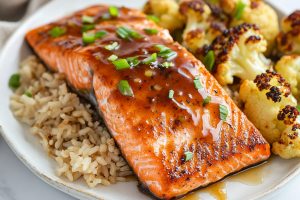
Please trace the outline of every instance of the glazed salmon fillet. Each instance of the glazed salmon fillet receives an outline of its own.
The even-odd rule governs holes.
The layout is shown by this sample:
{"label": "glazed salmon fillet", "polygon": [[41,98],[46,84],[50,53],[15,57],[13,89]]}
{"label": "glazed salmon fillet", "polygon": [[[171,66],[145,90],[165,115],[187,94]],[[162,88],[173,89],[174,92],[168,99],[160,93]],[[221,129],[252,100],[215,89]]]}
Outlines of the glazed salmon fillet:
{"label": "glazed salmon fillet", "polygon": [[203,187],[220,180],[229,174],[237,172],[245,168],[264,161],[270,156],[270,146],[254,126],[238,108],[200,61],[172,39],[168,31],[159,27],[138,10],[98,5],[79,11],[70,16],[35,29],[27,33],[26,38],[29,44],[45,64],[53,71],[64,73],[71,88],[89,99],[96,107],[103,119],[125,158],[138,178],[142,189],[161,199],[169,199],[178,198],[198,188]]}

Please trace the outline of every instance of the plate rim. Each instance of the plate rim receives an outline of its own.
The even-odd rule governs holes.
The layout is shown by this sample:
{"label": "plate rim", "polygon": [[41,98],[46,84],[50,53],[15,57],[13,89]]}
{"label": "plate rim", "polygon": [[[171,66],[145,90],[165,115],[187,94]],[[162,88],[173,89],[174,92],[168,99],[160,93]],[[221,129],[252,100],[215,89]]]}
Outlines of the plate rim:
{"label": "plate rim", "polygon": [[[0,134],[6,143],[20,161],[36,176],[49,185],[59,190],[60,191],[72,196],[76,198],[82,198],[92,200],[96,199],[99,200],[105,200],[102,198],[100,198],[88,192],[79,189],[67,184],[63,183],[62,178],[55,180],[52,179],[41,171],[37,169],[23,157],[21,153],[15,148],[12,141],[7,137],[7,133],[3,130],[2,126],[5,126],[0,124]],[[8,39],[0,52],[0,61],[4,60],[3,52],[7,51],[16,37],[20,34],[22,29],[23,25],[29,23],[36,15],[49,7],[56,2],[62,1],[60,0],[54,0],[45,4],[39,8],[31,15],[26,19],[20,23],[20,25]],[[282,181],[263,192],[252,198],[252,200],[258,200],[271,195],[283,187],[296,176],[300,173],[300,163],[296,164],[292,170],[281,179]],[[278,11],[282,12],[275,6],[267,0],[268,4],[269,4]]]}

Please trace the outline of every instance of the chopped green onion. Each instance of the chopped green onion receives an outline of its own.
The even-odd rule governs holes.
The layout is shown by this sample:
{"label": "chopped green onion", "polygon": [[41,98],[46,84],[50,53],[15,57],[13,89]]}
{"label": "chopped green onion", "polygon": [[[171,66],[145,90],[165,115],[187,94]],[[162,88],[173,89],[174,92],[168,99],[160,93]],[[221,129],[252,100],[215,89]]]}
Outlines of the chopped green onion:
{"label": "chopped green onion", "polygon": [[57,26],[53,28],[49,31],[49,34],[54,38],[58,37],[66,33],[66,29],[64,28],[62,28]]}
{"label": "chopped green onion", "polygon": [[118,56],[114,55],[113,53],[112,55],[108,57],[109,62],[110,61],[114,61],[118,59]]}
{"label": "chopped green onion", "polygon": [[82,18],[82,22],[85,23],[91,24],[94,23],[94,18],[90,16],[83,15]]}
{"label": "chopped green onion", "polygon": [[142,35],[135,31],[126,27],[121,26],[123,27],[118,27],[116,31],[117,34],[120,38],[128,40],[133,39],[139,39],[143,37]]}
{"label": "chopped green onion", "polygon": [[82,40],[84,44],[87,44],[94,43],[96,39],[95,36],[95,34],[94,33],[90,33],[84,32],[82,36]]}
{"label": "chopped green onion", "polygon": [[203,87],[200,80],[198,79],[200,78],[195,78],[194,81],[194,85],[197,90],[203,88]]}
{"label": "chopped green onion", "polygon": [[112,42],[114,43],[105,46],[104,48],[111,51],[114,50],[118,49],[119,48],[119,44],[116,42]]}
{"label": "chopped green onion", "polygon": [[147,19],[152,21],[156,23],[158,23],[160,20],[157,16],[153,15],[147,15]]}
{"label": "chopped green onion", "polygon": [[169,49],[169,48],[163,45],[157,44],[159,45],[155,45],[155,47],[159,52],[163,52],[171,49]]}
{"label": "chopped green onion", "polygon": [[156,29],[145,28],[144,30],[147,34],[152,35],[154,35],[158,33],[158,30]]}
{"label": "chopped green onion", "polygon": [[158,56],[164,58],[168,60],[170,60],[174,59],[177,55],[177,53],[169,48],[163,45],[155,45],[155,46],[159,51]]}
{"label": "chopped green onion", "polygon": [[300,105],[297,105],[296,107],[299,112],[300,112]]}
{"label": "chopped green onion", "polygon": [[205,106],[210,103],[211,99],[211,96],[207,96],[204,100],[203,102],[203,106]]}
{"label": "chopped green onion", "polygon": [[174,90],[169,90],[168,98],[169,97],[171,99],[173,99],[174,95]]}
{"label": "chopped green onion", "polygon": [[156,61],[157,59],[157,53],[154,53],[152,54],[148,57],[143,60],[142,63],[145,64],[150,64]]}
{"label": "chopped green onion", "polygon": [[135,57],[130,57],[126,58],[127,62],[131,65],[130,66],[134,67],[138,65],[139,63],[140,65],[140,61],[137,56],[133,56]]}
{"label": "chopped green onion", "polygon": [[86,24],[88,25],[83,25],[82,28],[82,32],[85,32],[91,30],[95,28],[95,25],[93,24]]}
{"label": "chopped green onion", "polygon": [[147,77],[151,77],[155,74],[154,73],[153,71],[148,69],[147,71],[146,69],[144,75]]}
{"label": "chopped green onion", "polygon": [[174,67],[174,63],[170,62],[164,62],[163,64],[162,62],[162,67],[166,68],[173,67]]}
{"label": "chopped green onion", "polygon": [[99,31],[95,33],[95,38],[98,39],[99,39],[105,36],[106,34],[107,36],[107,32],[103,30]]}
{"label": "chopped green onion", "polygon": [[224,121],[226,121],[226,119],[228,115],[228,110],[226,106],[220,104],[219,107],[220,115],[220,119]]}
{"label": "chopped green onion", "polygon": [[110,16],[114,17],[118,17],[119,16],[119,12],[118,8],[114,6],[110,6],[109,9]]}
{"label": "chopped green onion", "polygon": [[236,5],[235,13],[234,14],[234,18],[238,20],[240,20],[242,18],[245,7],[246,9],[246,4],[241,1],[243,0],[239,0]]}
{"label": "chopped green onion", "polygon": [[16,89],[21,85],[20,80],[20,74],[14,74],[10,77],[9,82],[9,84],[8,82],[10,88],[15,89]]}
{"label": "chopped green onion", "polygon": [[134,96],[132,89],[129,84],[127,80],[121,80],[118,84],[118,88],[121,94],[127,96],[132,96],[130,97]]}
{"label": "chopped green onion", "polygon": [[28,97],[32,98],[33,96],[31,92],[29,91],[25,91],[24,94],[25,95]]}
{"label": "chopped green onion", "polygon": [[121,70],[130,68],[130,64],[128,63],[126,59],[120,59],[116,60],[112,62],[116,68],[117,70]]}
{"label": "chopped green onion", "polygon": [[204,58],[204,64],[207,70],[211,72],[213,69],[215,62],[215,58],[214,51],[210,50],[206,55]]}
{"label": "chopped green onion", "polygon": [[185,161],[188,161],[192,159],[193,155],[193,153],[189,151],[188,151],[184,153],[185,155]]}

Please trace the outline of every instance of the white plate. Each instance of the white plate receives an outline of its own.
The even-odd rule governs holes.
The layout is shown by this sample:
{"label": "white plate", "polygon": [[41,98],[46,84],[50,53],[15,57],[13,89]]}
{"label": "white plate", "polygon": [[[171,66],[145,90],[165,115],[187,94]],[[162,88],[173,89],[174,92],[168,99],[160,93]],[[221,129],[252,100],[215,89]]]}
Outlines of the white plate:
{"label": "white plate", "polygon": [[[1,96],[0,101],[0,124],[2,127],[2,135],[11,148],[23,163],[34,173],[46,182],[55,187],[75,197],[83,199],[100,199],[111,200],[120,199],[137,200],[150,199],[147,196],[139,192],[136,186],[137,182],[118,183],[107,187],[100,186],[93,189],[89,188],[81,181],[73,183],[59,177],[55,174],[54,167],[56,163],[51,159],[45,153],[35,137],[28,133],[27,129],[18,122],[13,116],[9,109],[9,97],[12,93],[7,85],[10,75],[17,71],[20,61],[32,53],[24,41],[24,35],[28,30],[56,19],[72,12],[93,4],[102,3],[108,4],[113,1],[97,0],[87,0],[83,1],[79,0],[58,0],[52,1],[41,9],[30,18],[15,32],[6,45],[2,52],[0,59],[0,92]],[[263,183],[255,186],[251,186],[236,182],[227,181],[227,194],[229,200],[240,199],[257,199],[271,193],[283,185],[299,172],[300,163],[298,159],[288,160],[282,160],[276,157],[267,167]],[[124,5],[128,7],[141,8],[145,1],[141,0],[137,1],[133,0],[114,0],[113,5]],[[200,199],[210,199],[210,195],[204,194]]]}

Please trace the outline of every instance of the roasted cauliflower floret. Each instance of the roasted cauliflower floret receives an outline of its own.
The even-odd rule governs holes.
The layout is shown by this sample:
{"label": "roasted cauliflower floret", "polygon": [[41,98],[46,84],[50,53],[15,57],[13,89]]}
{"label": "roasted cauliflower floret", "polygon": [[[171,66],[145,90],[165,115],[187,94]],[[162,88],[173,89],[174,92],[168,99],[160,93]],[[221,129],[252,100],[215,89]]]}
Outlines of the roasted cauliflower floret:
{"label": "roasted cauliflower floret", "polygon": [[186,26],[183,33],[183,45],[187,47],[190,51],[194,53],[197,51],[201,51],[202,48],[211,44],[214,39],[223,32],[226,28],[225,24],[217,19],[213,16],[210,7],[202,0],[183,0],[180,4],[180,12],[187,18]]}
{"label": "roasted cauliflower floret", "polygon": [[271,143],[278,141],[282,133],[287,127],[284,122],[284,120],[278,120],[279,111],[288,105],[292,106],[296,106],[297,102],[295,98],[290,94],[290,86],[277,72],[272,72],[268,70],[267,72],[257,76],[254,81],[248,80],[243,81],[240,87],[239,94],[240,92],[240,100],[244,103],[244,107],[243,111],[250,120],[261,132],[267,141]]}
{"label": "roasted cauliflower floret", "polygon": [[299,111],[294,107],[290,106],[287,106],[283,109],[282,109],[278,115],[278,119],[284,121],[286,128],[282,133],[279,140],[272,145],[272,152],[278,155],[283,158],[288,159],[296,157],[300,157],[300,121]]}
{"label": "roasted cauliflower floret", "polygon": [[244,23],[255,24],[259,27],[263,36],[267,42],[267,49],[266,53],[269,54],[273,48],[275,43],[276,38],[279,32],[279,26],[278,17],[274,9],[264,2],[260,0],[220,0],[221,6],[227,14],[231,15],[232,19],[231,23],[231,27]]}
{"label": "roasted cauliflower floret", "polygon": [[277,45],[278,49],[281,54],[294,54],[292,53],[300,54],[300,10],[297,10],[283,20],[281,24],[282,26],[282,32],[278,35],[277,40]]}
{"label": "roasted cauliflower floret", "polygon": [[158,23],[162,27],[167,29],[171,32],[175,30],[183,27],[185,21],[184,16],[181,15],[179,11],[179,6],[176,0],[149,0],[146,4],[144,8],[144,13],[154,15],[160,19]]}
{"label": "roasted cauliflower floret", "polygon": [[221,85],[233,84],[235,76],[243,80],[253,80],[257,75],[262,73],[270,68],[270,60],[266,59],[263,54],[266,50],[267,44],[262,35],[261,35],[257,26],[249,24],[244,24],[234,27],[225,32],[220,36],[215,39],[210,48],[214,52],[215,58],[215,65],[213,71],[214,75]]}
{"label": "roasted cauliflower floret", "polygon": [[290,83],[291,87],[292,93],[297,99],[299,102],[300,98],[300,55],[286,55],[288,56],[283,56],[277,63],[275,67],[275,70],[285,78],[288,83]]}

